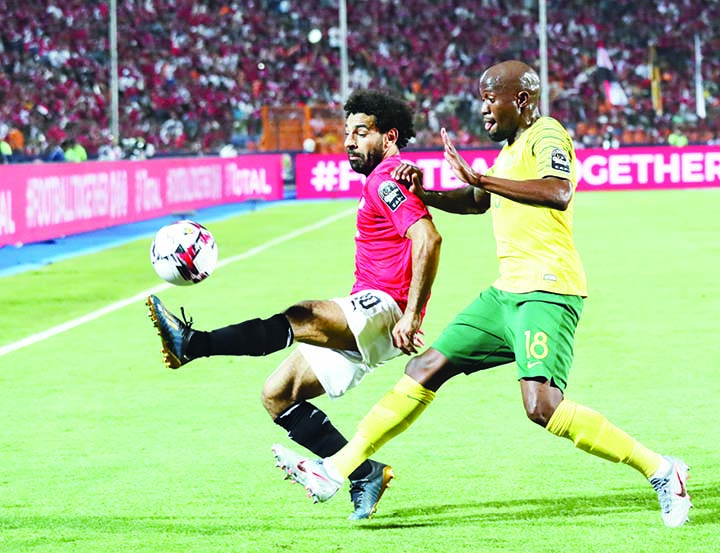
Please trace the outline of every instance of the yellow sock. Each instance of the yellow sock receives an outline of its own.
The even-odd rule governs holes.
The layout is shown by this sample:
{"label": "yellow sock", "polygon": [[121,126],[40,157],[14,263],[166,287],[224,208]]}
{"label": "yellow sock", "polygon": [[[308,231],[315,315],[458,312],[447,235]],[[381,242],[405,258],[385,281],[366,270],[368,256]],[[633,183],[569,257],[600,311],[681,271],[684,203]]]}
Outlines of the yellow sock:
{"label": "yellow sock", "polygon": [[387,394],[376,404],[372,408],[359,424],[357,431],[345,447],[328,459],[339,472],[344,479],[365,460],[371,456],[385,443],[408,428],[418,417],[435,397],[435,393],[425,388],[407,375],[403,375],[392,391]]}
{"label": "yellow sock", "polygon": [[649,478],[658,470],[663,462],[663,457],[641,444],[622,430],[609,422],[605,416],[573,401],[565,399],[559,405],[547,425],[547,430],[558,436],[571,439],[578,448],[597,456],[615,462],[621,462],[628,465],[637,470]]}

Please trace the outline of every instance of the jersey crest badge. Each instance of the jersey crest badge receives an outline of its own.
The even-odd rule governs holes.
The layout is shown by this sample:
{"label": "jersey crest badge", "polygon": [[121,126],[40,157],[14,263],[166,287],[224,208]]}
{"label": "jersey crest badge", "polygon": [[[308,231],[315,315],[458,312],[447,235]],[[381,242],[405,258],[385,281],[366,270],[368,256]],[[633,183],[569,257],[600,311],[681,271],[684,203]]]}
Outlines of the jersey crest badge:
{"label": "jersey crest badge", "polygon": [[380,198],[394,213],[399,207],[407,198],[395,181],[383,181],[378,188],[378,194]]}
{"label": "jersey crest badge", "polygon": [[552,151],[551,156],[551,165],[552,169],[566,173],[570,174],[570,163],[566,152],[561,149],[557,148]]}

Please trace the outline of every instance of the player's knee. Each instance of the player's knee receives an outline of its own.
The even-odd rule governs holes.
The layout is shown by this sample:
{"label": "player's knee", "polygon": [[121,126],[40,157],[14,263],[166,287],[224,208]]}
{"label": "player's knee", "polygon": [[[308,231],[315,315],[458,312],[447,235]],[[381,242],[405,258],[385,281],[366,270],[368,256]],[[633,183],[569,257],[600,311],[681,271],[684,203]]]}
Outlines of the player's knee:
{"label": "player's knee", "polygon": [[545,428],[547,425],[554,412],[554,406],[546,402],[542,401],[538,402],[525,403],[525,409],[528,419],[542,427]]}
{"label": "player's knee", "polygon": [[290,306],[281,313],[286,317],[292,331],[294,340],[300,342],[305,341],[308,333],[308,329],[312,329],[316,317],[310,302],[303,302]]}
{"label": "player's knee", "polygon": [[458,373],[444,356],[434,349],[430,348],[423,353],[410,359],[406,366],[405,374],[417,382],[430,390],[437,391],[442,384]]}
{"label": "player's knee", "polygon": [[407,364],[404,372],[408,376],[419,382],[419,378],[422,373],[422,371],[415,358],[412,358]]}
{"label": "player's knee", "polygon": [[267,379],[263,387],[261,394],[261,401],[265,409],[273,420],[283,413],[287,408],[287,400],[284,395],[273,383],[271,379]]}
{"label": "player's knee", "polygon": [[546,418],[542,412],[535,410],[526,410],[526,414],[528,419],[542,427],[546,427],[549,417]]}
{"label": "player's knee", "polygon": [[546,427],[555,410],[563,398],[563,394],[561,390],[551,382],[544,378],[523,378],[521,384],[523,402],[527,417],[533,422],[544,428]]}
{"label": "player's knee", "polygon": [[432,365],[426,362],[423,354],[410,359],[405,368],[405,374],[421,384],[423,385],[429,374],[430,376],[434,371]]}

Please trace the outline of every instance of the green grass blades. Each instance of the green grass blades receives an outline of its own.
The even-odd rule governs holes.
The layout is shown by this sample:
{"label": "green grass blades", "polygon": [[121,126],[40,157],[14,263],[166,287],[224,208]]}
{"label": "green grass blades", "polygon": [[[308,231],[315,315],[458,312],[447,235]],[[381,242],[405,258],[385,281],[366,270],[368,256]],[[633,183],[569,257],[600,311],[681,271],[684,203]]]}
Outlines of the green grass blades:
{"label": "green grass blades", "polygon": [[[151,237],[91,255],[69,259],[37,270],[0,279],[0,421],[0,551],[7,552],[455,552],[717,552],[720,523],[717,410],[720,394],[718,323],[719,189],[706,191],[585,193],[576,200],[576,236],[589,278],[590,294],[579,329],[568,396],[597,410],[651,448],[682,457],[692,466],[689,489],[695,503],[690,524],[675,530],[663,527],[654,491],[636,471],[589,456],[526,420],[513,365],[450,381],[424,415],[409,430],[386,445],[375,458],[393,465],[397,476],[373,519],[359,524],[345,520],[352,508],[346,489],[327,504],[314,505],[273,466],[271,443],[293,444],[265,413],[259,399],[263,380],[285,357],[201,359],[174,372],[163,367],[159,340],[146,314],[143,297],[153,289],[173,311],[183,305],[202,330],[273,314],[301,299],[326,299],[350,291],[353,268],[354,202],[282,204],[208,225],[219,243],[220,266],[208,280],[193,287],[163,287],[147,259]],[[489,217],[433,214],[444,239],[441,265],[424,327],[429,345],[452,316],[495,278],[497,267]],[[348,437],[366,411],[400,378],[406,360],[397,359],[371,375],[362,385],[338,401],[315,400]]]}

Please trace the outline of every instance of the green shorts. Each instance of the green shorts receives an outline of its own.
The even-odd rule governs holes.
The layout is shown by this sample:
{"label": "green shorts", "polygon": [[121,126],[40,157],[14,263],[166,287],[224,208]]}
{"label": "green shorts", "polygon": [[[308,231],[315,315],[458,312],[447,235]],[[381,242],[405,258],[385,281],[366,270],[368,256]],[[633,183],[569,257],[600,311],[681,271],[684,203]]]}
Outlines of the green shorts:
{"label": "green shorts", "polygon": [[447,326],[432,346],[446,357],[458,368],[467,374],[515,361],[518,366],[518,379],[543,377],[565,391],[574,354],[574,335],[584,304],[583,298],[579,296],[562,295],[545,292],[509,293],[491,287],[484,291]]}

